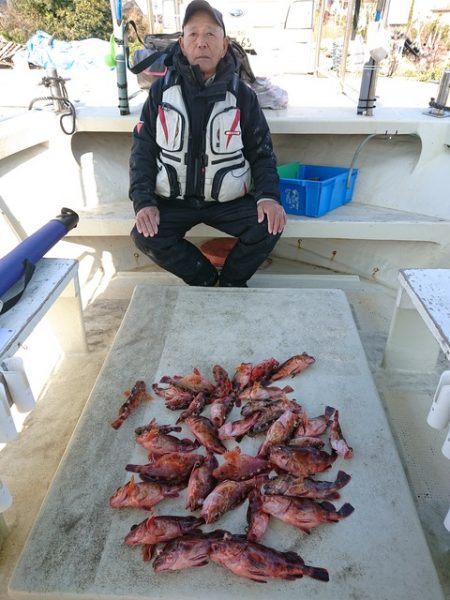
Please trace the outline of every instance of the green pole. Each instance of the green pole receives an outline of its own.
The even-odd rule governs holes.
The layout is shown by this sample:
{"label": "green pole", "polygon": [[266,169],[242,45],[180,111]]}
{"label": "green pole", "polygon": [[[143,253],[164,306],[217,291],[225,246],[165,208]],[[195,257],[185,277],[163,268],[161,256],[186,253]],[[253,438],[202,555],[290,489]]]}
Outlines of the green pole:
{"label": "green pole", "polygon": [[110,0],[113,28],[113,33],[116,46],[116,54],[115,58],[116,64],[116,71],[119,107],[120,115],[126,115],[130,114],[128,98],[127,79],[127,68],[125,54],[125,25],[122,16],[122,0],[117,0],[117,6],[115,0]]}

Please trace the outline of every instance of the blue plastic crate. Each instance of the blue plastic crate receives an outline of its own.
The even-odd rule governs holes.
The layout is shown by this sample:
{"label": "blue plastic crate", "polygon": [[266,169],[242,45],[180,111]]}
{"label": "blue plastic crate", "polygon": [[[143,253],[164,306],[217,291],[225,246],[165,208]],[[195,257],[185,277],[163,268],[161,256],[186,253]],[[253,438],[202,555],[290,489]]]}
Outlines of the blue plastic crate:
{"label": "blue plastic crate", "polygon": [[338,207],[351,201],[358,172],[357,168],[352,170],[348,187],[347,182],[350,169],[328,166],[304,165],[297,163],[290,163],[279,167],[281,201],[285,211],[289,214],[305,215],[311,217],[318,217]]}

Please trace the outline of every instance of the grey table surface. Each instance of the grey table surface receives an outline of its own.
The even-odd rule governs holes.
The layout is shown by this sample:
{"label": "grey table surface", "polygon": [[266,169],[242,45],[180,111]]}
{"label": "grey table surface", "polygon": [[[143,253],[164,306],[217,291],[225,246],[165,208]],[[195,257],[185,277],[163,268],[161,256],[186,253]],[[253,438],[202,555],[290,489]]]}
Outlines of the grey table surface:
{"label": "grey table surface", "polygon": [[[345,293],[336,290],[280,289],[214,289],[138,286],[114,343],[58,469],[10,583],[9,592],[12,598],[49,599],[150,599],[154,600],[260,598],[399,600],[415,598],[442,599],[443,596],[388,423],[369,369]],[[295,390],[289,396],[298,400],[312,417],[323,413],[326,404],[339,408],[343,432],[354,451],[354,459],[339,458],[322,479],[332,480],[340,468],[353,476],[336,505],[350,502],[355,508],[354,513],[340,523],[319,525],[309,536],[274,519],[262,542],[277,549],[298,551],[307,564],[328,568],[331,577],[328,584],[306,578],[293,581],[272,580],[263,585],[236,576],[214,564],[179,572],[155,574],[150,563],[143,562],[140,549],[124,546],[123,539],[133,524],[142,521],[148,514],[138,509],[110,509],[108,497],[129,478],[123,467],[130,462],[146,463],[146,452],[134,442],[134,428],[156,417],[159,423],[174,422],[175,416],[158,397],[141,407],[117,432],[110,425],[124,399],[122,392],[142,377],[149,387],[163,375],[185,374],[197,367],[210,378],[213,364],[221,364],[231,375],[241,362],[257,362],[272,355],[281,362],[303,350],[316,357],[316,364],[289,382]],[[224,528],[237,533],[245,530],[246,503],[205,529]],[[164,501],[155,507],[155,514],[184,514],[185,492],[177,499]],[[241,445],[246,453],[256,450],[262,440],[244,438]]]}

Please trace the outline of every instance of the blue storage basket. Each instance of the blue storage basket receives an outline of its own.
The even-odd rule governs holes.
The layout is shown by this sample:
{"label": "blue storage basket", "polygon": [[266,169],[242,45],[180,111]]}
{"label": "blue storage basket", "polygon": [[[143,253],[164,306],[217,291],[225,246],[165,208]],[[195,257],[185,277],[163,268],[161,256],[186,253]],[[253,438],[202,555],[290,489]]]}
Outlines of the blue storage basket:
{"label": "blue storage basket", "polygon": [[350,169],[338,167],[309,165],[302,165],[298,163],[290,163],[279,167],[281,201],[286,213],[314,217],[318,217],[338,207],[351,201],[353,193],[358,170],[353,168],[350,175]]}

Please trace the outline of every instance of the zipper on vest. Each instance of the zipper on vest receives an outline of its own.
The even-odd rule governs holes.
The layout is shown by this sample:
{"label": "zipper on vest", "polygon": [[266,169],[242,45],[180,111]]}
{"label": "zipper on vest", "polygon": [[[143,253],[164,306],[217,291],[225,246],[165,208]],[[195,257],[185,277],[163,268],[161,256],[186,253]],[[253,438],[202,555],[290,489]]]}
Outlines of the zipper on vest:
{"label": "zipper on vest", "polygon": [[229,156],[225,158],[214,160],[211,161],[211,165],[214,165],[222,163],[229,162],[242,159],[243,157],[242,152],[237,155],[233,154],[232,156]]}
{"label": "zipper on vest", "polygon": [[177,157],[178,156],[173,156],[169,153],[162,150],[161,151],[160,155],[170,160],[172,160],[181,163],[181,158]]}

